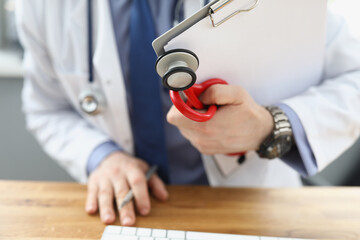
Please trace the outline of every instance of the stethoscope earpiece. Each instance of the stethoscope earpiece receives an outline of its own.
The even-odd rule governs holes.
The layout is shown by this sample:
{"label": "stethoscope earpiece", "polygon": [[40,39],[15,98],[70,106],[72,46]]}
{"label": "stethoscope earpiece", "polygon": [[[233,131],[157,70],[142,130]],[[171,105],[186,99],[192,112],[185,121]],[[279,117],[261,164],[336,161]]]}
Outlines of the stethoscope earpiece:
{"label": "stethoscope earpiece", "polygon": [[185,49],[175,49],[165,53],[159,57],[156,63],[156,70],[160,77],[162,77],[163,85],[167,88],[171,90],[178,91],[182,91],[187,89],[191,87],[196,81],[196,76],[195,72],[199,66],[199,61],[195,53]]}

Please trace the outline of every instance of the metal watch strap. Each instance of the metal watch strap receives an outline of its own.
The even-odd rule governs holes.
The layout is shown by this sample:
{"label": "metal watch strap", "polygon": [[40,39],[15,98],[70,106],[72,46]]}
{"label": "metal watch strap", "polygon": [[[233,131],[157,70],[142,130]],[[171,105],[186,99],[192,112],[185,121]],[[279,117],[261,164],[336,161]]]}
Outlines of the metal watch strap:
{"label": "metal watch strap", "polygon": [[291,148],[293,141],[293,137],[291,125],[288,118],[281,108],[275,106],[267,106],[265,107],[273,117],[274,127],[273,131],[263,142],[260,146],[258,152],[259,156],[263,158],[272,159],[281,157],[288,152]]}

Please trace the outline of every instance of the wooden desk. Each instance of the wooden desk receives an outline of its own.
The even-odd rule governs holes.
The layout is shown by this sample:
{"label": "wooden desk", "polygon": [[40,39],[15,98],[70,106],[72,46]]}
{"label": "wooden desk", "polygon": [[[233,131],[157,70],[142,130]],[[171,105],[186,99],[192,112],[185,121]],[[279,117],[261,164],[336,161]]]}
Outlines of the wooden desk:
{"label": "wooden desk", "polygon": [[[326,188],[280,189],[234,189],[181,186],[169,186],[170,200],[164,203],[152,200],[152,213],[147,217],[138,217],[136,226],[172,229],[273,236],[336,239],[360,239],[360,188]],[[84,205],[86,194],[86,186],[72,183],[56,183],[0,181],[0,239],[100,239],[105,226],[100,222],[98,215],[88,216],[84,211]]]}

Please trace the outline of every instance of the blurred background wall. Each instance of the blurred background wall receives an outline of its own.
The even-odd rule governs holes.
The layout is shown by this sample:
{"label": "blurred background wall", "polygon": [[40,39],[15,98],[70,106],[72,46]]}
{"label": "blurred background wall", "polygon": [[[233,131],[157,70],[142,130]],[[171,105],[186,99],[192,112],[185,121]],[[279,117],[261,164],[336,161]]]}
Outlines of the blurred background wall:
{"label": "blurred background wall", "polygon": [[15,1],[11,0],[0,0],[0,110],[0,179],[37,180],[66,181],[72,181],[72,178],[43,152],[38,144],[29,132],[25,128],[25,122],[24,117],[21,111],[21,99],[22,77],[21,60],[23,52],[18,41],[15,26],[14,17]]}
{"label": "blurred background wall", "polygon": [[[21,111],[21,101],[20,97],[22,85],[22,75],[21,64],[22,50],[17,39],[14,21],[14,0],[0,0],[0,110],[0,179],[37,180],[60,181],[72,181],[71,177],[51,159],[43,153],[39,145],[25,128],[25,124],[24,117]],[[360,185],[360,139],[353,147],[321,173],[314,177],[303,180],[306,185]],[[329,0],[329,7],[336,13],[344,16],[347,21],[352,32],[360,38],[360,16],[358,12],[360,8],[360,0]]]}

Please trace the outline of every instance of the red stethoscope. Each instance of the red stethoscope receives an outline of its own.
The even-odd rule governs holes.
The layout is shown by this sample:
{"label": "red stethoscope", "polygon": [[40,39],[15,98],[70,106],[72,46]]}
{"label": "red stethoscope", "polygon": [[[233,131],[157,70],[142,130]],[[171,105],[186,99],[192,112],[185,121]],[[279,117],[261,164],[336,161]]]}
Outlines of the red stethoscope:
{"label": "red stethoscope", "polygon": [[193,109],[201,110],[206,109],[206,106],[200,101],[198,97],[207,89],[211,86],[217,84],[229,84],[225,80],[219,79],[214,78],[206,81],[200,84],[195,84],[191,87],[183,91],[187,98],[186,102],[183,100],[179,92],[179,91],[170,90],[169,92],[171,100],[176,108],[185,116],[190,119],[197,122],[204,122],[210,120],[214,116],[217,109],[216,105],[209,105],[206,112],[199,112]]}
{"label": "red stethoscope", "polygon": [[[185,49],[175,49],[167,52],[158,57],[156,64],[156,71],[162,79],[163,85],[170,90],[169,92],[171,100],[174,105],[183,115],[192,120],[198,122],[204,122],[210,120],[215,114],[217,109],[217,105],[210,105],[205,112],[199,112],[195,110],[203,110],[207,107],[199,100],[199,96],[207,89],[211,86],[217,84],[228,84],[226,81],[218,78],[214,78],[206,81],[200,84],[195,84],[196,80],[196,75],[195,73],[199,66],[199,60],[195,53]],[[245,156],[244,152],[238,153],[230,154],[228,155]],[[180,93],[183,93],[187,99],[186,103]]]}

